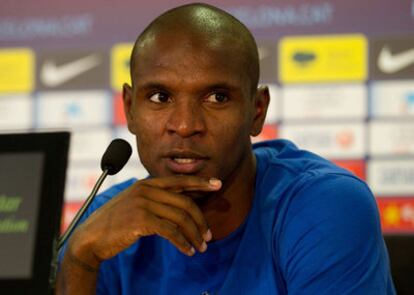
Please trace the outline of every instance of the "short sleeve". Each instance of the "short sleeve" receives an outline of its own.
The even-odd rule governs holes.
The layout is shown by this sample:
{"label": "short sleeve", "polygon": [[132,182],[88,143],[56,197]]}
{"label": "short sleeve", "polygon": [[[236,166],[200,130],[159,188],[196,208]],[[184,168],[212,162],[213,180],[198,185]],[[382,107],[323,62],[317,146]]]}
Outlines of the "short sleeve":
{"label": "short sleeve", "polygon": [[380,227],[378,211],[374,197],[365,183],[351,176],[339,174],[328,174],[326,175],[313,175],[307,178],[296,193],[290,199],[285,210],[279,236],[275,242],[279,255],[281,271],[286,284],[287,294],[395,294],[390,274],[388,258]]}

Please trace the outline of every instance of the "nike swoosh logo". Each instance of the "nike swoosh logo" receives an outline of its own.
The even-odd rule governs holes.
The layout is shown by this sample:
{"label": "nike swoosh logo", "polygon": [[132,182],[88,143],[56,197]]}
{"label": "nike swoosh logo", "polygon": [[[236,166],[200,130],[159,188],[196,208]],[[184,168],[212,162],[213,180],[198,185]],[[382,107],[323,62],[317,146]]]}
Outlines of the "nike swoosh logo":
{"label": "nike swoosh logo", "polygon": [[385,73],[390,74],[395,73],[409,66],[414,63],[414,48],[397,54],[392,55],[391,51],[388,46],[384,46],[381,51],[378,58],[378,68]]}
{"label": "nike swoosh logo", "polygon": [[61,85],[87,71],[95,67],[101,63],[101,59],[98,54],[92,54],[87,56],[65,64],[58,66],[56,66],[55,62],[50,60],[45,61],[42,68],[40,75],[41,80],[43,84],[49,87],[56,87]]}

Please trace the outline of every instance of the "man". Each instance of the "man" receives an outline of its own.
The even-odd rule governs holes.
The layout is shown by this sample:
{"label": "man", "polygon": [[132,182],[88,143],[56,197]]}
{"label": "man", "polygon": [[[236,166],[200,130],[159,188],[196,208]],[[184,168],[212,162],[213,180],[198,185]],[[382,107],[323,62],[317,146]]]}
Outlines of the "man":
{"label": "man", "polygon": [[259,144],[252,149],[250,137],[260,134],[269,101],[269,94],[266,87],[257,88],[259,73],[257,47],[251,33],[237,20],[225,12],[208,5],[195,4],[179,7],[165,13],[152,22],[137,39],[131,58],[132,86],[123,85],[124,106],[129,130],[135,135],[140,158],[151,176],[146,179],[123,182],[98,196],[69,241],[60,267],[57,290],[59,294],[292,294],[394,294],[388,267],[388,259],[381,233],[375,201],[366,185],[355,177],[314,154],[299,150],[290,142],[281,140]]}

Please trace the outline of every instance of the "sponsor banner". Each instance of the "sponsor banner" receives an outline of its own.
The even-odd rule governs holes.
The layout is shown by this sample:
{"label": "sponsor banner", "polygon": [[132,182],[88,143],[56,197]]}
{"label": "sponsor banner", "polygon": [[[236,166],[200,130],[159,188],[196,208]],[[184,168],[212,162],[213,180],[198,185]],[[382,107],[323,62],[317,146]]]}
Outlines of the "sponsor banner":
{"label": "sponsor banner", "polygon": [[407,198],[386,197],[377,198],[377,201],[380,213],[381,221],[382,228],[384,233],[403,233],[407,232],[414,233],[414,196]]}
{"label": "sponsor banner", "polygon": [[313,123],[309,124],[282,124],[280,127],[280,137],[292,140],[299,148],[311,151],[322,156],[332,159],[342,159],[363,158],[366,152],[365,141],[365,125],[361,122],[359,123],[343,123],[317,124]]}
{"label": "sponsor banner", "polygon": [[123,106],[123,102],[122,93],[117,92],[117,93],[114,94],[113,101],[113,115],[114,125],[126,125],[126,119]]}
{"label": "sponsor banner", "polygon": [[277,71],[277,43],[273,42],[259,41],[258,44],[258,49],[260,64],[260,80],[263,82],[275,82],[278,80]]}
{"label": "sponsor banner", "polygon": [[363,160],[334,160],[333,163],[351,172],[359,178],[363,180],[366,180],[366,162]]}
{"label": "sponsor banner", "polygon": [[317,82],[330,81],[362,81],[366,79],[367,73],[367,39],[362,35],[356,34],[354,35],[334,35],[286,37],[282,39],[279,45],[279,75],[281,82],[286,83]]}
{"label": "sponsor banner", "polygon": [[125,82],[131,85],[130,72],[130,58],[133,46],[133,43],[121,43],[113,46],[111,50],[111,85],[113,89],[117,92],[122,92],[122,86]]}
{"label": "sponsor banner", "polygon": [[66,230],[77,213],[83,204],[84,203],[80,201],[76,202],[77,201],[73,202],[65,202],[63,208],[61,226],[60,231],[62,235]]}
{"label": "sponsor banner", "polygon": [[[370,113],[372,117],[380,118],[381,117],[414,117],[414,79],[410,80],[402,81],[391,81],[371,82],[371,101],[370,106],[371,108]],[[411,77],[414,78],[414,71]]]}
{"label": "sponsor banner", "polygon": [[265,121],[265,124],[272,124],[277,122],[280,118],[280,91],[278,86],[274,84],[269,84],[267,85],[268,87],[270,96],[270,100],[269,104]]}
{"label": "sponsor banner", "polygon": [[107,88],[109,83],[109,64],[107,52],[98,49],[82,50],[71,49],[71,50],[64,49],[64,50],[47,51],[38,53],[37,62],[37,67],[38,71],[37,78],[37,88],[41,90],[62,90],[85,89],[92,89]]}
{"label": "sponsor banner", "polygon": [[370,42],[370,78],[379,80],[384,79],[413,79],[414,71],[414,37],[410,36],[405,38],[379,39]]}
{"label": "sponsor banner", "polygon": [[369,133],[370,137],[369,144],[369,152],[371,156],[405,155],[414,155],[414,121],[371,121],[369,124]]}
{"label": "sponsor banner", "polygon": [[389,159],[385,160],[373,159],[368,162],[367,177],[368,183],[376,196],[409,196],[414,194],[414,159]]}
{"label": "sponsor banner", "polygon": [[[96,162],[95,164],[87,165],[77,165],[71,162],[67,171],[67,178],[65,189],[65,201],[69,202],[76,201],[84,201],[89,195],[102,172],[100,166],[100,162]],[[100,188],[99,192],[102,192],[114,184],[114,179],[111,177],[107,177]]]}
{"label": "sponsor banner", "polygon": [[6,49],[0,49],[0,93],[25,93],[33,91],[34,85],[35,56],[33,51],[29,48],[8,48]]}
{"label": "sponsor banner", "polygon": [[71,135],[70,154],[70,160],[78,162],[89,162],[93,164],[100,163],[101,158],[107,147],[112,139],[112,129],[108,128],[99,127],[99,128],[87,130],[72,131]]}
{"label": "sponsor banner", "polygon": [[252,143],[254,143],[267,140],[275,139],[278,137],[277,126],[276,124],[265,124],[261,132],[258,136],[254,137],[251,137]]}
{"label": "sponsor banner", "polygon": [[0,130],[10,130],[21,129],[25,130],[29,129],[33,127],[33,117],[32,113],[33,103],[33,98],[28,95],[9,95],[7,96],[0,96]]}
{"label": "sponsor banner", "polygon": [[282,106],[282,120],[301,119],[364,119],[367,115],[367,90],[365,85],[361,84],[319,84],[315,85],[289,85],[281,88]]}
{"label": "sponsor banner", "polygon": [[46,127],[51,128],[59,128],[93,126],[108,124],[112,121],[110,110],[110,96],[108,92],[104,91],[63,91],[59,92],[40,92],[38,96],[37,105],[37,126],[42,128]]}

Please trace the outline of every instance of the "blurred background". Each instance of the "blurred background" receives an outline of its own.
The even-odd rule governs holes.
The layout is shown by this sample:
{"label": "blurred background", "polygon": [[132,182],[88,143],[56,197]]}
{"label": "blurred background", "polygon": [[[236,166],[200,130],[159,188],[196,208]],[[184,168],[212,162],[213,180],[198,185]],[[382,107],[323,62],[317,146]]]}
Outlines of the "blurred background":
{"label": "blurred background", "polygon": [[[298,0],[229,0],[225,1],[205,1],[229,12],[241,20],[254,34],[258,43],[261,63],[261,83],[269,85],[272,99],[265,128],[260,136],[252,140],[257,141],[279,137],[291,139],[301,148],[313,151],[333,161],[368,182],[376,197],[380,209],[383,231],[388,234],[414,235],[414,1],[376,0],[314,0],[310,1]],[[61,129],[69,129],[72,133],[70,159],[65,196],[64,227],[68,224],[90,191],[100,173],[99,163],[101,155],[112,138],[121,137],[128,140],[135,146],[134,140],[127,130],[122,108],[121,85],[129,80],[129,58],[133,41],[149,22],[165,10],[189,1],[110,1],[106,0],[94,1],[73,0],[69,1],[16,1],[2,0],[0,4],[0,132],[19,132]],[[119,175],[106,179],[105,187],[130,177],[145,178],[146,172],[135,153],[127,166]]]}

